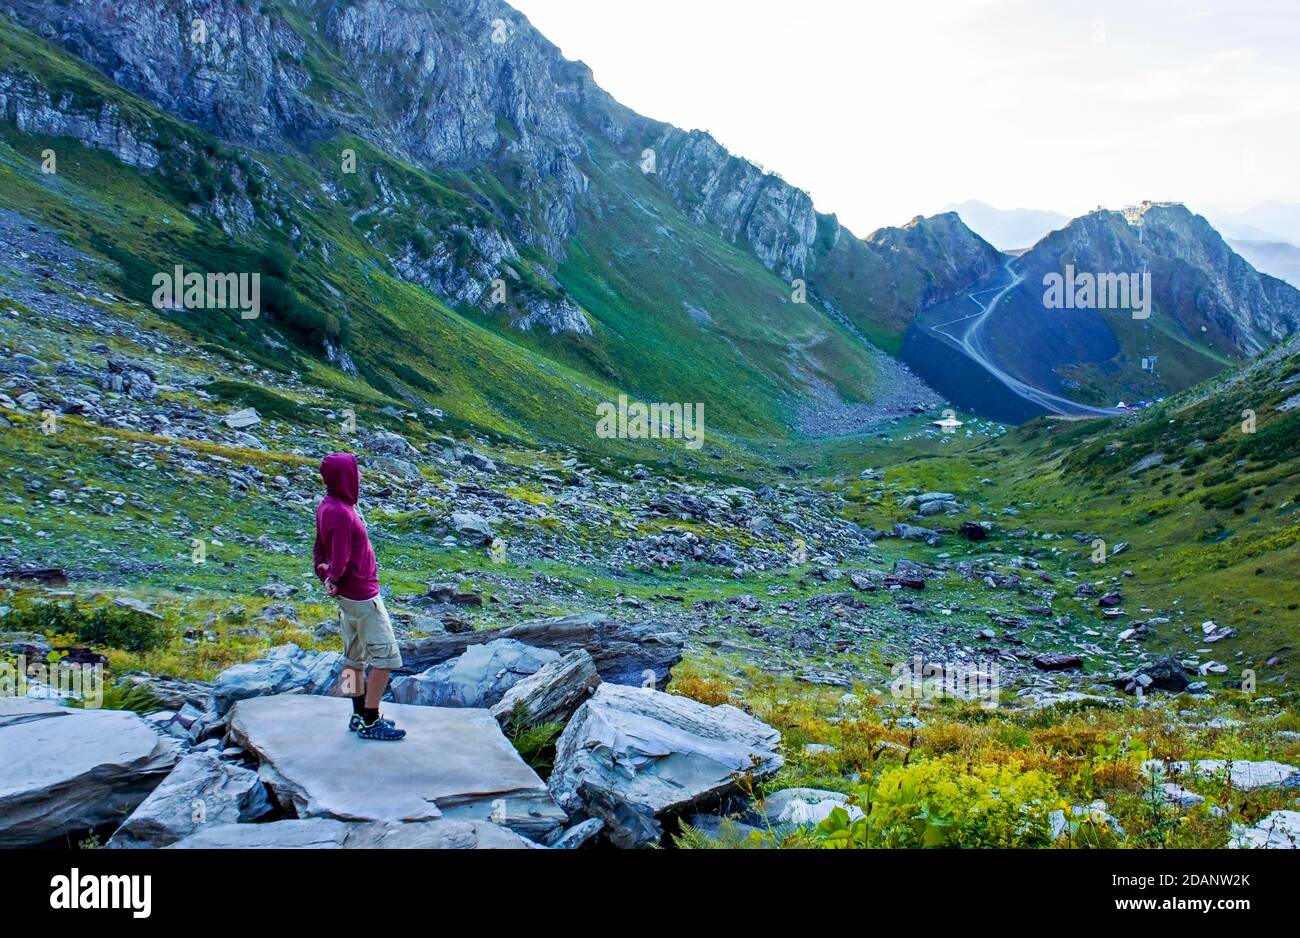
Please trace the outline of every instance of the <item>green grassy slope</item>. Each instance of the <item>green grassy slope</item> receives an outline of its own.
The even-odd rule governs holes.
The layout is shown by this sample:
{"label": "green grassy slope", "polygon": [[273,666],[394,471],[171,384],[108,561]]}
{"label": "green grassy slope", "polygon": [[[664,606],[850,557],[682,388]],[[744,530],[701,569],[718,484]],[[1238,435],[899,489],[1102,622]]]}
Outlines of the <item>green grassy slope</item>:
{"label": "green grassy slope", "polygon": [[[900,491],[949,491],[978,505],[1013,507],[1015,514],[988,514],[1001,530],[1024,527],[1037,547],[1085,580],[1118,577],[1132,621],[1169,620],[1150,628],[1149,648],[1187,655],[1208,648],[1200,657],[1230,664],[1227,680],[1239,680],[1242,669],[1254,668],[1261,682],[1293,683],[1300,678],[1294,655],[1300,630],[1300,409],[1293,400],[1300,392],[1300,343],[1294,340],[1146,411],[1104,420],[1039,419],[989,441],[911,432],[892,440],[837,441],[803,451],[812,464],[847,479],[866,467],[884,467],[890,484]],[[859,500],[860,483],[849,484],[855,520],[884,528],[907,515],[890,504]],[[1236,629],[1236,637],[1214,645],[1202,644],[1202,622]],[[1094,538],[1106,542],[1108,557],[1102,564],[1093,562]],[[1119,543],[1128,548],[1110,556]]]}

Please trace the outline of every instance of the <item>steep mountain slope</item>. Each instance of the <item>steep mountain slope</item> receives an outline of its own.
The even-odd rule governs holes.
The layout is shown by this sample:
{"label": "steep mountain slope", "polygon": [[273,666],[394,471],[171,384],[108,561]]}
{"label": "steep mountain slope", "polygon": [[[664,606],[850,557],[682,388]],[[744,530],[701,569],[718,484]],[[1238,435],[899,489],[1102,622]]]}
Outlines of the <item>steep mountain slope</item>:
{"label": "steep mountain slope", "polygon": [[[1184,657],[1216,658],[1231,664],[1230,676],[1240,680],[1242,668],[1254,668],[1263,687],[1297,679],[1294,642],[1300,595],[1294,572],[1300,562],[1300,348],[1293,338],[1258,357],[1143,412],[1108,421],[1069,424],[1041,420],[1015,431],[1006,442],[1017,456],[998,461],[1007,471],[1001,481],[1034,506],[1035,517],[1069,519],[1069,525],[1114,545],[1128,544],[1128,552],[1098,565],[1087,559],[1092,544],[1086,537],[1077,549],[1080,568],[1126,567],[1136,573],[1125,588],[1131,605],[1154,610],[1155,618],[1144,630],[1143,640]],[[1202,624],[1209,619],[1235,631],[1227,641],[1205,646]]]}
{"label": "steep mountain slope", "polygon": [[[1121,400],[1149,399],[1181,390],[1218,372],[1224,365],[1253,355],[1300,328],[1300,292],[1276,278],[1260,274],[1231,250],[1207,222],[1179,205],[1146,204],[1125,212],[1098,211],[1076,220],[1009,263],[1008,271],[1021,280],[1003,296],[989,315],[976,320],[982,346],[994,366],[1032,387],[1090,405],[1109,405]],[[1073,271],[1070,305],[1049,290]],[[961,316],[959,300],[933,312],[926,322]],[[1107,278],[1119,278],[1127,299],[1108,285],[1100,295]],[[1091,300],[1080,293],[1081,276],[1095,286]],[[1143,285],[1148,274],[1151,287],[1149,308],[1143,306]],[[1000,280],[978,285],[974,292],[997,290]]]}

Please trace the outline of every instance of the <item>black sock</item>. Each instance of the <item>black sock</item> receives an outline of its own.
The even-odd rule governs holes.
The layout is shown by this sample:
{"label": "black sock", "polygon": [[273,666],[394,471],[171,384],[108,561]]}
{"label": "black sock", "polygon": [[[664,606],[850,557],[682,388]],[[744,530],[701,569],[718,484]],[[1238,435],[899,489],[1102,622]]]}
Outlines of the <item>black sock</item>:
{"label": "black sock", "polygon": [[354,715],[362,715],[365,709],[364,705],[365,701],[364,695],[359,695],[351,698]]}
{"label": "black sock", "polygon": [[379,718],[379,708],[373,708],[365,707],[361,710],[363,722],[368,726],[373,725]]}

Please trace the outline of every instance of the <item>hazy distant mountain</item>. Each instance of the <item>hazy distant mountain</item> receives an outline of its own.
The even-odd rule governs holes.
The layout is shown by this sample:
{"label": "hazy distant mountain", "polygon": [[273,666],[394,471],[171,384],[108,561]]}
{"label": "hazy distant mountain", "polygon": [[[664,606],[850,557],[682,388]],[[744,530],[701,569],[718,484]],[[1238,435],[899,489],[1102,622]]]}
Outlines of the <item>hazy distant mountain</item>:
{"label": "hazy distant mountain", "polygon": [[1300,203],[1269,200],[1241,212],[1229,212],[1215,209],[1204,211],[1205,215],[1226,238],[1251,241],[1287,242],[1293,245],[1300,245]]}
{"label": "hazy distant mountain", "polygon": [[1288,282],[1294,286],[1300,287],[1300,248],[1288,243],[1275,241],[1228,240],[1232,248],[1258,270]]}
{"label": "hazy distant mountain", "polygon": [[1012,209],[1000,209],[978,200],[968,200],[961,203],[947,206],[944,210],[956,212],[968,227],[1001,251],[1012,251],[1031,247],[1052,231],[1063,228],[1071,219],[1057,212],[1022,208]]}

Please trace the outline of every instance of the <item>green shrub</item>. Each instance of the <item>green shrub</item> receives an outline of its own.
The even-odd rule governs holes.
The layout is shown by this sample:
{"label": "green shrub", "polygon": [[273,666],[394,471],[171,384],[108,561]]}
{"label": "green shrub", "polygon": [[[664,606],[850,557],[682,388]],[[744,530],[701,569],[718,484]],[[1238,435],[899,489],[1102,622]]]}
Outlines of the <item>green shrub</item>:
{"label": "green shrub", "polygon": [[529,724],[525,705],[519,701],[507,720],[506,734],[522,758],[538,773],[544,775],[552,768],[555,752],[555,744],[564,727],[563,722],[549,722],[537,724]]}
{"label": "green shrub", "polygon": [[1018,762],[972,766],[963,762],[940,759],[885,770],[871,786],[857,792],[857,802],[866,815],[853,822],[845,809],[837,808],[816,829],[823,845],[833,848],[905,848],[930,847],[1013,848],[1043,847],[1051,844],[1050,812],[1062,803],[1054,782],[1039,771],[1023,771]]}
{"label": "green shrub", "polygon": [[[125,710],[143,714],[162,709],[162,704],[149,690],[138,685],[107,684],[104,688],[103,697],[99,704],[100,708],[108,710]],[[85,706],[85,701],[72,702],[72,706]]]}
{"label": "green shrub", "polygon": [[110,606],[101,606],[87,610],[70,601],[63,603],[38,603],[24,608],[12,610],[5,621],[7,628],[53,635],[73,635],[78,642],[91,646],[116,648],[137,653],[149,652],[165,647],[170,639],[170,632],[163,622],[138,611]]}
{"label": "green shrub", "polygon": [[1209,509],[1224,509],[1236,507],[1248,498],[1248,488],[1244,486],[1227,486],[1209,492],[1201,497],[1200,502],[1203,507]]}
{"label": "green shrub", "polygon": [[162,622],[140,613],[99,606],[82,619],[75,633],[78,640],[89,645],[118,648],[137,653],[145,653],[165,647],[170,637],[169,632]]}
{"label": "green shrub", "polygon": [[318,423],[322,420],[313,412],[296,401],[260,386],[222,379],[211,382],[202,389],[223,403],[244,407],[253,407],[264,417],[274,417],[293,423]]}

